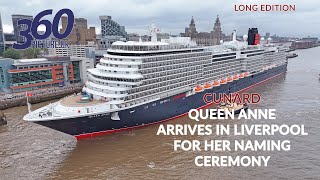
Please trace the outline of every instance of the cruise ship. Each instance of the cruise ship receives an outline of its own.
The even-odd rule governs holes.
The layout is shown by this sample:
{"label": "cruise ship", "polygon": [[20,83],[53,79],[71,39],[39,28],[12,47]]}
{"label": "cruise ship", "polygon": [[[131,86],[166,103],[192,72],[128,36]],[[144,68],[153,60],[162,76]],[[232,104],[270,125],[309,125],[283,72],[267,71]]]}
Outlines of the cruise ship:
{"label": "cruise ship", "polygon": [[247,35],[243,35],[243,40],[237,41],[235,31],[233,35],[233,40],[229,42],[221,42],[221,45],[200,47],[188,37],[173,37],[157,42],[156,30],[151,30],[151,42],[120,42],[114,42],[110,48],[94,69],[88,69],[88,79],[81,94],[68,96],[54,103],[30,112],[24,116],[24,120],[36,123],[76,137],[78,139],[87,138],[119,131],[141,127],[167,121],[187,114],[190,109],[201,108],[208,106],[203,100],[204,93],[233,93],[242,91],[287,72],[287,60],[284,47],[272,45],[268,40],[261,41],[257,28],[250,28]]}

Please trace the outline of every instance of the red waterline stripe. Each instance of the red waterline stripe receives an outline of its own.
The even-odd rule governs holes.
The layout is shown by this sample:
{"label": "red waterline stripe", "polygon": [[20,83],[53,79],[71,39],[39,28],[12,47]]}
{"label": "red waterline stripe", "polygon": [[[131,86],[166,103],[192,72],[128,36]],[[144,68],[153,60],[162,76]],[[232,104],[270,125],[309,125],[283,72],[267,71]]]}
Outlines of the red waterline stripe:
{"label": "red waterline stripe", "polygon": [[[188,112],[181,114],[167,119],[151,123],[135,126],[131,127],[123,128],[112,130],[102,131],[90,133],[87,133],[73,136],[77,138],[77,140],[99,136],[109,134],[126,130],[130,130],[147,126],[162,123],[171,120],[181,117],[182,117],[189,113]],[[241,92],[249,89],[255,86],[265,82],[276,77],[281,75],[285,73],[285,72],[279,74],[269,78],[257,83],[247,87],[243,89],[236,92],[235,93]],[[202,109],[213,104],[213,102],[209,103],[207,103],[207,104],[196,109]]]}

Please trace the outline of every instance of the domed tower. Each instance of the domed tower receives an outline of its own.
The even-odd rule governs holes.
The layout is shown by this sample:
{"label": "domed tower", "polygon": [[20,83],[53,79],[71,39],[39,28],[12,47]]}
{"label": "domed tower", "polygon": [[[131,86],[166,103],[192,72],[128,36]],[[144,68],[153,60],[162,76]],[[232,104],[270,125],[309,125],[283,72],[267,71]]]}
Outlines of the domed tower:
{"label": "domed tower", "polygon": [[193,34],[197,33],[195,22],[193,16],[192,17],[191,21],[189,25],[189,30],[188,28],[189,32],[187,33]]}
{"label": "domed tower", "polygon": [[217,15],[217,18],[216,18],[212,32],[212,33],[214,44],[219,44],[220,42],[221,39],[222,41],[222,34],[221,25],[219,17],[219,15]]}

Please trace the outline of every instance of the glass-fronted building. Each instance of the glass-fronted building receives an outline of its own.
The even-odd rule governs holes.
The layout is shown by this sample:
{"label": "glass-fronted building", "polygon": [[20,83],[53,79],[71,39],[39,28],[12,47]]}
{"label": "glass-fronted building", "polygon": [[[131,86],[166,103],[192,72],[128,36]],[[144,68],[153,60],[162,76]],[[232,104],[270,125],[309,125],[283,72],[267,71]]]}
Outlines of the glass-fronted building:
{"label": "glass-fronted building", "polygon": [[11,59],[0,59],[0,90],[6,93],[11,92],[19,92],[30,91],[43,88],[64,86],[68,84],[79,83],[83,81],[84,74],[86,71],[86,65],[81,58],[74,59],[70,59],[70,57],[46,57],[48,58],[26,59],[13,60]]}
{"label": "glass-fronted building", "polygon": [[115,36],[122,36],[122,37],[127,39],[128,37],[128,35],[126,31],[125,32],[125,27],[120,25],[116,22],[113,20],[112,20],[111,16],[100,16],[101,24],[101,35],[102,37]]}
{"label": "glass-fronted building", "polygon": [[13,65],[14,60],[7,58],[0,58],[0,87],[1,91],[5,93],[9,93],[11,92],[10,85],[10,80],[8,71],[12,69],[13,68],[12,63]]}

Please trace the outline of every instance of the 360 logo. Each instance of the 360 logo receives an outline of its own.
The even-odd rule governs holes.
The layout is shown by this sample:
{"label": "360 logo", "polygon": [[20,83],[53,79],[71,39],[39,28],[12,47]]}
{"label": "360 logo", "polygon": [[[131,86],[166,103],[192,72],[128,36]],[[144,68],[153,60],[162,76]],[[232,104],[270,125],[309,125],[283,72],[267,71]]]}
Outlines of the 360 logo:
{"label": "360 logo", "polygon": [[[52,23],[48,20],[42,19],[44,20],[40,20],[45,16],[53,14],[52,13],[52,9],[48,9],[41,12],[32,20],[34,21],[27,19],[22,19],[18,21],[17,25],[20,26],[25,25],[26,29],[19,32],[19,35],[25,37],[25,42],[20,44],[15,43],[12,48],[19,49],[25,49],[31,46],[33,38],[41,40],[48,38],[52,33],[55,38],[60,39],[66,38],[71,32],[74,24],[74,16],[73,12],[69,9],[62,9],[57,12],[53,19]],[[65,13],[68,17],[68,21],[67,26],[65,31],[60,34],[59,29],[59,25],[60,19]],[[44,33],[43,34],[39,34],[38,32],[38,28],[40,25],[44,25],[46,29]]]}

